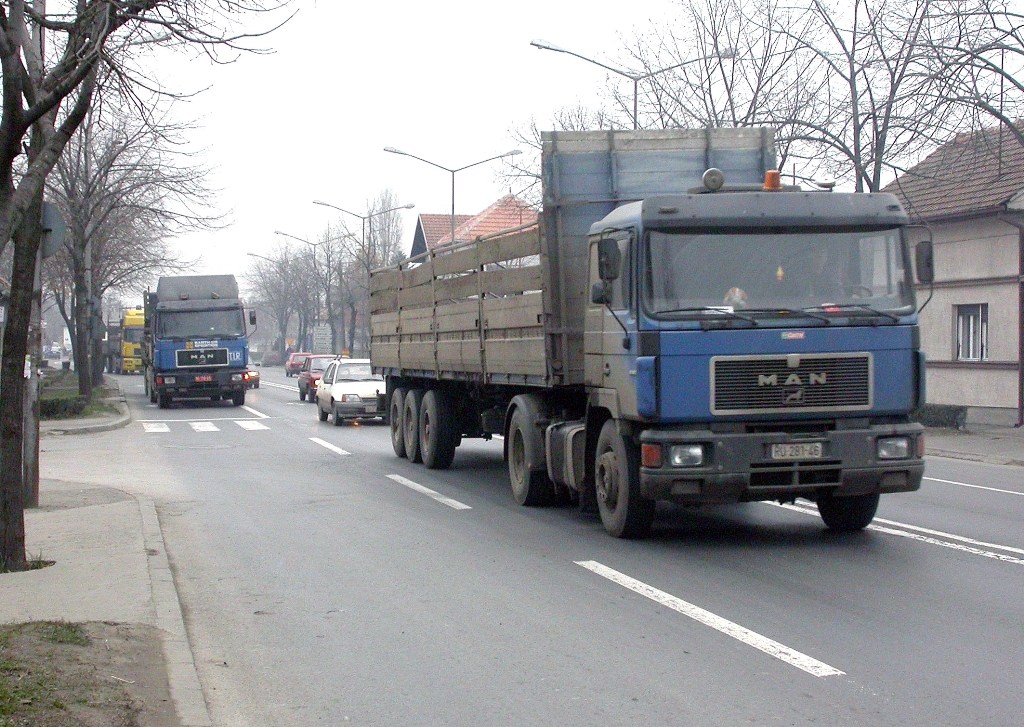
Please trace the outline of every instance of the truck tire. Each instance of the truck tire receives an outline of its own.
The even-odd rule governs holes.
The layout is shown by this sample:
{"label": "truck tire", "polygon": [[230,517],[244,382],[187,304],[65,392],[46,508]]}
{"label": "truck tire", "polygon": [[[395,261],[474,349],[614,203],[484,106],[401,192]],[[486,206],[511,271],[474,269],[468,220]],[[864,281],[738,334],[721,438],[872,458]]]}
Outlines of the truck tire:
{"label": "truck tire", "polygon": [[602,427],[597,444],[595,466],[595,483],[599,513],[606,531],[614,537],[623,538],[642,538],[649,532],[655,512],[655,501],[641,497],[639,483],[639,456],[635,446],[620,435],[615,420],[608,419]]}
{"label": "truck tire", "polygon": [[392,393],[389,405],[388,414],[388,420],[391,433],[391,439],[395,456],[402,458],[406,457],[406,452],[404,442],[404,433],[403,418],[404,402],[406,394],[406,389],[397,386]]}
{"label": "truck tire", "polygon": [[446,469],[450,467],[455,455],[456,445],[456,422],[450,398],[446,393],[433,389],[426,392],[423,398],[420,410],[419,427],[419,445],[422,461],[428,469]]}
{"label": "truck tire", "polygon": [[831,493],[822,493],[817,496],[817,503],[820,515],[828,529],[837,532],[853,532],[862,530],[871,522],[876,513],[880,497],[878,493],[860,495],[844,497],[835,496]]}
{"label": "truck tire", "polygon": [[245,401],[245,390],[243,389],[242,391],[236,392],[232,394],[231,399],[233,406],[240,406],[244,405]]}
{"label": "truck tire", "polygon": [[411,389],[405,396],[403,408],[403,432],[404,444],[408,460],[414,463],[422,463],[422,455],[419,448],[419,414],[422,403],[424,392],[418,389]]}
{"label": "truck tire", "polygon": [[516,408],[510,422],[508,434],[508,466],[510,482],[515,500],[522,506],[535,506],[549,504],[553,498],[554,492],[553,486],[545,471],[530,470],[527,450],[530,424],[527,413],[521,408]]}
{"label": "truck tire", "polygon": [[170,407],[172,399],[170,395],[166,394],[158,394],[158,407],[161,409],[166,409]]}

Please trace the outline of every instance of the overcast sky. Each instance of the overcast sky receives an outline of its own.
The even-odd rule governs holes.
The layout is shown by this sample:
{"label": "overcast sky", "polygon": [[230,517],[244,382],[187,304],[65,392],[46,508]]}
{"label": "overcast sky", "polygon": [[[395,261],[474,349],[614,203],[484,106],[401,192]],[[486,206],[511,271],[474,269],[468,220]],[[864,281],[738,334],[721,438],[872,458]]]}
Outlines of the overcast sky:
{"label": "overcast sky", "polygon": [[[200,127],[191,135],[213,169],[219,207],[229,213],[230,227],[216,232],[190,234],[175,241],[186,257],[203,258],[196,272],[242,274],[251,261],[244,253],[266,254],[282,241],[275,229],[312,240],[338,215],[311,202],[317,198],[359,213],[384,187],[391,187],[401,202],[417,205],[404,214],[409,246],[417,213],[446,213],[450,208],[451,176],[417,160],[382,152],[389,145],[453,169],[516,148],[509,130],[535,117],[544,129],[558,108],[579,104],[600,106],[607,71],[573,57],[530,47],[531,39],[542,38],[576,52],[608,62],[617,58],[622,39],[671,17],[677,3],[670,0],[634,0],[627,4],[593,0],[525,0],[503,4],[462,1],[350,3],[337,0],[295,0],[296,17],[261,42],[275,51],[268,55],[246,55],[227,66],[213,66],[202,60],[166,63],[163,82],[178,91],[207,90],[175,111],[179,118],[196,119]],[[497,161],[456,175],[456,212],[475,214],[509,190],[496,179]]]}

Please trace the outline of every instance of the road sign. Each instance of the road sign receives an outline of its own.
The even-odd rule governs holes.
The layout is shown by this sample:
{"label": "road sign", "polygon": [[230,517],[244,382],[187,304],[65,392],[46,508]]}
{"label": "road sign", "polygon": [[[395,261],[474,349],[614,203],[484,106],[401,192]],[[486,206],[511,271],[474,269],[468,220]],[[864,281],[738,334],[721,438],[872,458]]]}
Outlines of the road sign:
{"label": "road sign", "polygon": [[323,324],[313,327],[313,353],[332,353],[331,346],[332,345],[330,326]]}

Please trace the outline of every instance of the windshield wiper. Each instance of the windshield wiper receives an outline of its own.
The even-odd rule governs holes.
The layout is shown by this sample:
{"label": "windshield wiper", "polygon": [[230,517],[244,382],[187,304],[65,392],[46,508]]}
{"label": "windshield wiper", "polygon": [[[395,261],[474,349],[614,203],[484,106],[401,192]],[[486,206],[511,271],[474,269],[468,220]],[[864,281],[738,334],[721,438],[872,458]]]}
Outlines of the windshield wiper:
{"label": "windshield wiper", "polygon": [[[834,309],[847,310],[858,310],[870,314],[883,316],[895,322],[900,322],[900,317],[886,311],[880,310],[864,304],[828,304],[826,305],[814,306],[815,309],[824,310]],[[805,313],[808,310],[804,309]]]}
{"label": "windshield wiper", "polygon": [[832,322],[830,318],[810,312],[806,309],[797,310],[779,307],[781,308],[760,308],[752,309],[748,308],[743,310],[749,313],[775,313],[781,315],[789,315],[806,317],[821,321],[830,326]]}
{"label": "windshield wiper", "polygon": [[[755,319],[735,312],[726,307],[712,306],[698,306],[657,311],[657,315],[684,313],[706,313],[714,315],[721,315],[733,320],[742,320],[747,322],[756,328],[759,324]],[[706,323],[710,323],[709,319],[702,320],[702,326]]]}

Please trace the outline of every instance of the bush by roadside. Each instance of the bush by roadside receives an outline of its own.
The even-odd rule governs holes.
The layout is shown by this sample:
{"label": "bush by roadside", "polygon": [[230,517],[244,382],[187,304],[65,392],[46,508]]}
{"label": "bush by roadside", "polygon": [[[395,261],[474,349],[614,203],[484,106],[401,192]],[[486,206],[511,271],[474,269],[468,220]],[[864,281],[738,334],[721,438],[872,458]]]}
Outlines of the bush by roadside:
{"label": "bush by roadside", "polygon": [[962,430],[966,427],[967,415],[967,407],[950,405],[926,404],[912,413],[911,418],[916,421],[928,427],[954,429]]}

